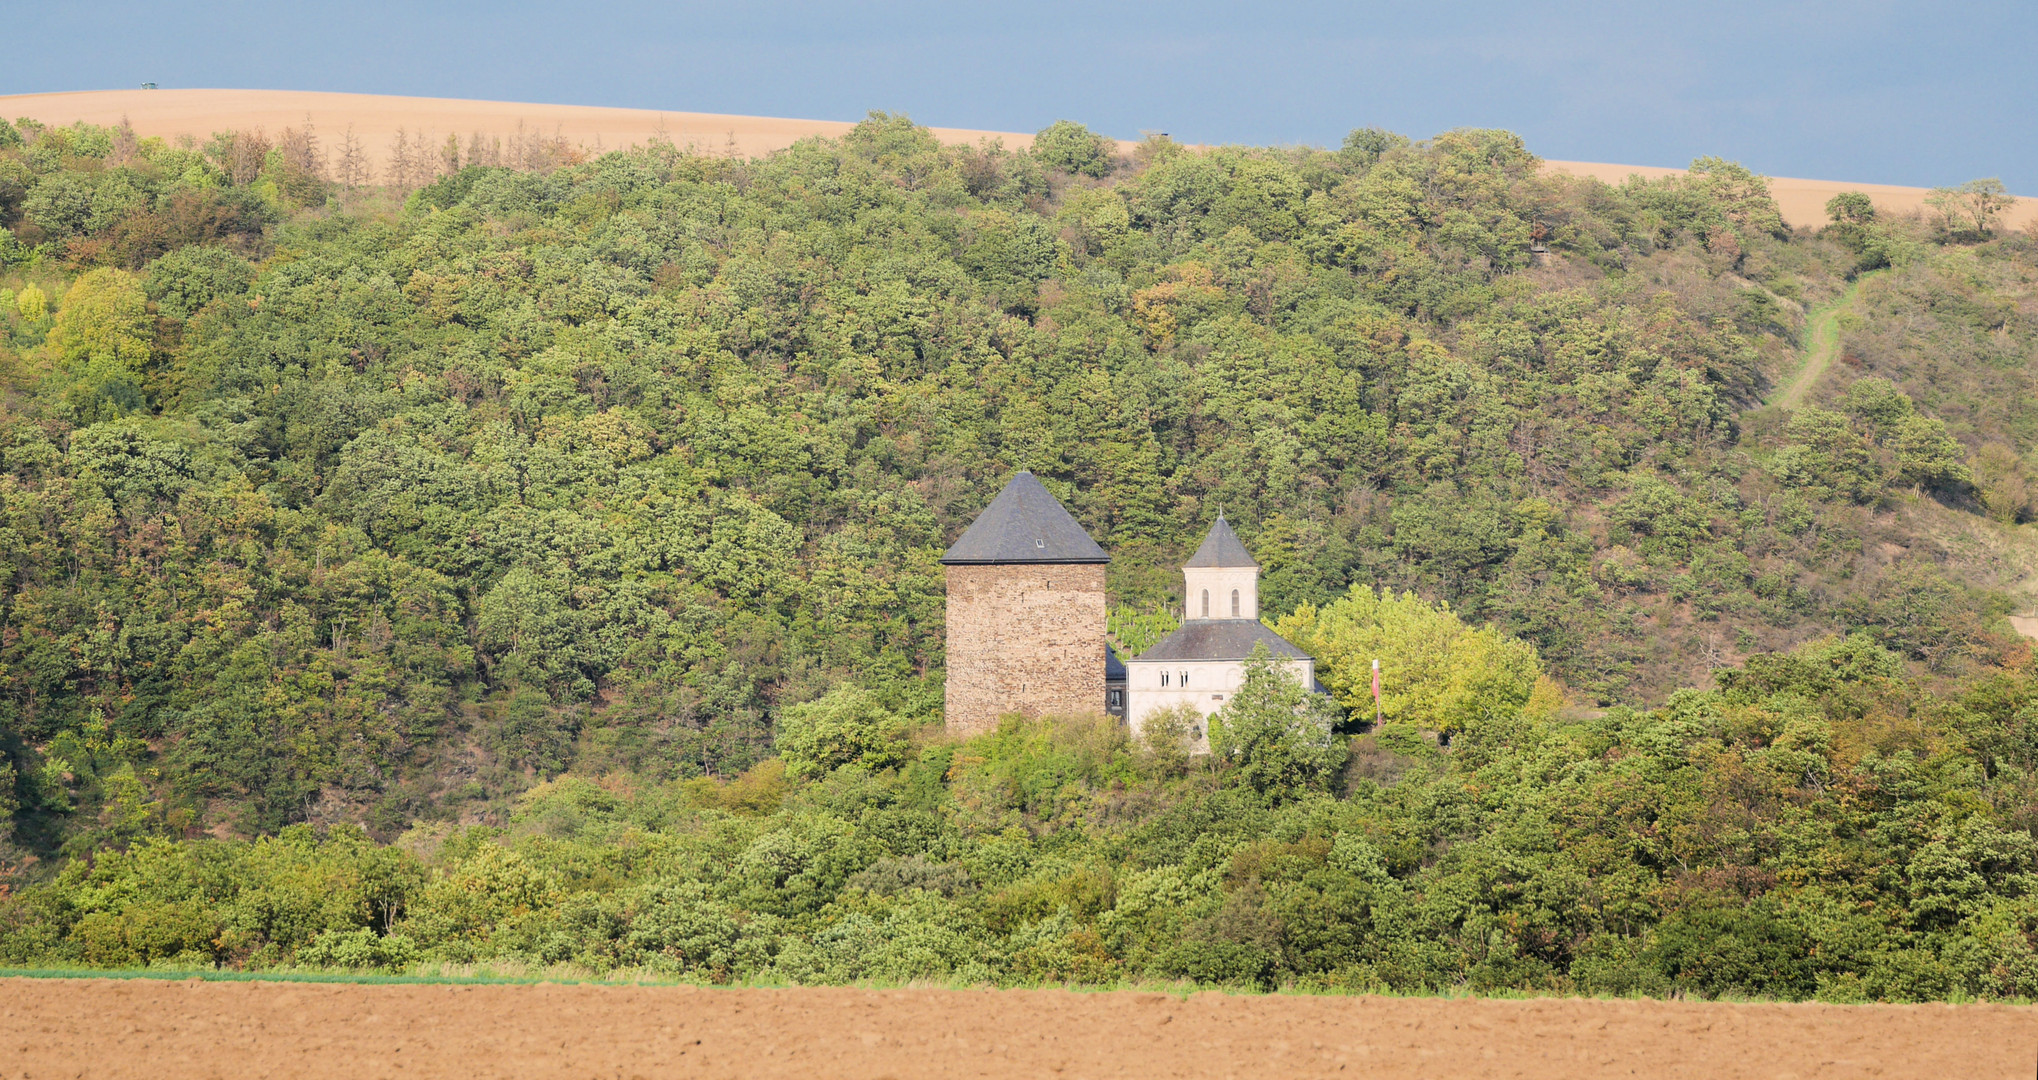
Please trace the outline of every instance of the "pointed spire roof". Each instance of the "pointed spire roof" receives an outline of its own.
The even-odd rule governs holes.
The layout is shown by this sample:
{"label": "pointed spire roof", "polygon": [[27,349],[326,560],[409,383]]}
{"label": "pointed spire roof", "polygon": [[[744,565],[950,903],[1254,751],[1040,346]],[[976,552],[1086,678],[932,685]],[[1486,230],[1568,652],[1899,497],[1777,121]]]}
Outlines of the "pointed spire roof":
{"label": "pointed spire roof", "polygon": [[1220,512],[1214,525],[1197,551],[1186,564],[1185,568],[1246,567],[1257,568],[1257,564]]}
{"label": "pointed spire roof", "polygon": [[940,560],[944,564],[1066,563],[1108,563],[1109,557],[1029,470],[1018,472]]}

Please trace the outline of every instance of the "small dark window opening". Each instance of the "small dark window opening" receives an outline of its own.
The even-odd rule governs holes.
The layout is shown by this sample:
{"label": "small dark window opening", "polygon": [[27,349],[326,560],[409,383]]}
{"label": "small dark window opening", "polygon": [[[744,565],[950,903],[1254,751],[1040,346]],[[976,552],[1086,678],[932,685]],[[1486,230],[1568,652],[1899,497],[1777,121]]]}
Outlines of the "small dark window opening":
{"label": "small dark window opening", "polygon": [[1231,617],[1235,619],[1241,617],[1241,604],[1240,591],[1236,589],[1231,591]]}

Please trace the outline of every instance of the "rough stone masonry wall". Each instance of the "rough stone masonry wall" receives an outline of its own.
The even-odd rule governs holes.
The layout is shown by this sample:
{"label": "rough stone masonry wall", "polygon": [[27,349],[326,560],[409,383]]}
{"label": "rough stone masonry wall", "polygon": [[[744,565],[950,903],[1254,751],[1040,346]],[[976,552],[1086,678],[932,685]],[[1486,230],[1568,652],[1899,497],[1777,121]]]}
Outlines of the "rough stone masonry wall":
{"label": "rough stone masonry wall", "polygon": [[947,566],[946,647],[947,669],[945,724],[950,731],[967,735],[994,729],[1000,717],[1013,712],[1036,716],[1103,713],[1105,704],[1104,667],[1106,622],[1105,567],[1101,564],[999,564]]}

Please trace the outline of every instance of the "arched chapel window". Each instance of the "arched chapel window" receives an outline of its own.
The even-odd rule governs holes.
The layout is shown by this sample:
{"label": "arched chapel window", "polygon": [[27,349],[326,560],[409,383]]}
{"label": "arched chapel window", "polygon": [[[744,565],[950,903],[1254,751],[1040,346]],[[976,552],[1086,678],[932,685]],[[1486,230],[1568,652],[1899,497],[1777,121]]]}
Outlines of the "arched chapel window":
{"label": "arched chapel window", "polygon": [[1201,617],[1206,619],[1210,617],[1210,602],[1208,589],[1202,591],[1201,596]]}
{"label": "arched chapel window", "polygon": [[1170,684],[1170,677],[1168,672],[1164,670],[1160,673],[1161,686],[1165,687]]}
{"label": "arched chapel window", "polygon": [[1231,593],[1231,617],[1235,619],[1241,617],[1241,605],[1240,590],[1234,589]]}

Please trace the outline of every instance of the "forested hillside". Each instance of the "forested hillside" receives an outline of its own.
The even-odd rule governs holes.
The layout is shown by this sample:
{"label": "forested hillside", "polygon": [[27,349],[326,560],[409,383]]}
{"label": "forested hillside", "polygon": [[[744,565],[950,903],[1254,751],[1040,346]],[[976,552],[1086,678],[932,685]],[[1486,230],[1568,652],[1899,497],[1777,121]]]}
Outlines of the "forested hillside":
{"label": "forested hillside", "polygon": [[[991,971],[998,979],[1157,977],[1444,985],[1487,962],[1490,933],[1532,933],[1481,985],[1555,985],[1595,962],[1646,990],[1684,969],[1633,959],[1663,926],[1801,910],[1726,903],[1786,886],[1886,904],[1858,930],[1915,959],[1972,934],[1978,906],[1923,910],[1896,868],[1952,844],[1990,890],[2030,870],[2025,750],[2030,651],[2003,617],[2030,603],[2038,247],[1994,228],[1984,187],[1928,219],[1879,220],[1865,201],[1837,200],[1830,229],[1792,234],[1746,169],[1704,158],[1688,177],[1610,186],[1547,174],[1512,134],[1456,130],[1422,143],[1361,129],[1336,150],[1115,146],[1065,122],[1024,152],[943,146],[905,119],[877,114],[847,137],[745,161],[654,146],[587,159],[562,148],[513,170],[450,142],[428,176],[339,185],[314,132],[227,133],[183,147],[113,129],[0,126],[0,718],[7,859],[23,884],[96,851],[8,907],[11,955],[128,963],[197,952],[227,962],[282,963],[324,929],[395,933],[396,910],[239,938],[206,919],[250,873],[442,876],[436,890],[538,889],[516,911],[629,928],[628,881],[703,891],[727,920],[797,937],[915,904],[969,907],[968,956],[911,973]],[[773,737],[794,716],[848,711],[890,735],[940,719],[943,547],[1018,467],[1038,472],[1113,556],[1114,629],[1134,640],[1169,622],[1179,564],[1221,506],[1260,559],[1270,619],[1384,611],[1372,588],[1449,605],[1511,676],[1393,697],[1393,724],[1465,732],[1448,753],[1404,741],[1261,791],[1240,762],[1160,765],[1077,724],[964,751],[928,738],[783,776]],[[1322,954],[1282,936],[1315,916],[1274,913],[1317,861],[1408,896],[1408,954]],[[1101,923],[1165,864],[1209,911],[1202,931],[1262,959],[1156,961]],[[182,880],[175,947],[90,945],[133,911],[88,899],[136,872]],[[1796,410],[1762,404],[1795,367],[1807,310],[1842,299],[1840,358]],[[441,909],[402,938],[435,957],[489,955],[501,918]],[[1389,692],[1433,676],[1428,655],[1369,614],[1339,625],[1386,645]],[[704,972],[893,977],[727,948]],[[1678,986],[1803,994],[1847,973],[1802,971]],[[518,956],[635,964],[541,920],[565,945],[501,945]],[[1475,874],[1493,920],[1416,913]],[[1525,924],[1518,902],[1571,911],[1589,893],[1606,922]],[[1889,993],[2009,992],[1968,970]],[[1028,968],[1013,933],[1094,956]],[[997,764],[1026,748],[1080,758],[1042,774]],[[508,826],[547,855],[512,855],[468,823]],[[1578,808],[1632,782],[1655,809]],[[1633,814],[1643,848],[1604,840],[1605,814]],[[736,857],[781,860],[761,879],[722,876]],[[1179,925],[1125,930],[1158,950]],[[1770,685],[1770,664],[1817,669]]]}

